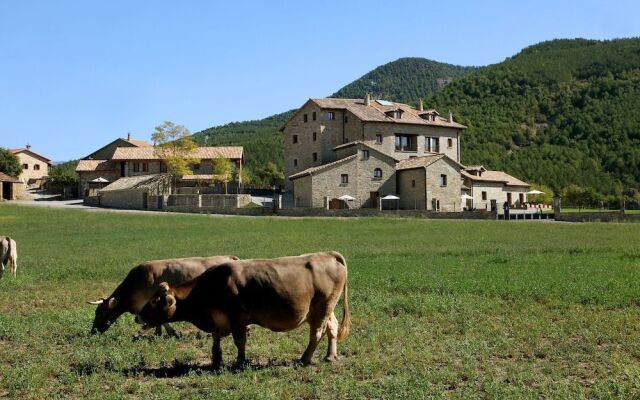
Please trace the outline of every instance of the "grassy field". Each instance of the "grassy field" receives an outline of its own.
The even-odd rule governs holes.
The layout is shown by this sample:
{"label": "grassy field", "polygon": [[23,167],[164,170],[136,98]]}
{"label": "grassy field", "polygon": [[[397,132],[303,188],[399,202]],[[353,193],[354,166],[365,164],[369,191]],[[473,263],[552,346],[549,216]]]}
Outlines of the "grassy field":
{"label": "grassy field", "polygon": [[[46,209],[0,204],[0,231],[17,239],[19,252],[17,280],[6,274],[0,280],[0,397],[19,398],[247,398],[423,398],[427,396],[457,398],[637,398],[640,394],[640,224],[572,224],[539,222],[445,221],[382,218],[360,219],[291,219],[95,213],[82,211]],[[342,359],[336,364],[320,363],[304,368],[295,364],[305,347],[309,330],[305,327],[291,333],[273,333],[258,327],[252,329],[247,348],[252,367],[242,371],[225,370],[218,373],[209,370],[211,339],[187,324],[177,324],[181,339],[131,339],[138,327],[130,314],[122,317],[105,335],[89,336],[94,308],[85,302],[110,293],[131,268],[143,260],[198,255],[232,254],[245,258],[289,255],[328,249],[338,250],[346,256],[349,268],[349,289],[353,323],[351,335],[337,346]],[[230,338],[223,340],[225,362],[230,365],[236,355]],[[324,340],[315,357],[327,350]]]}

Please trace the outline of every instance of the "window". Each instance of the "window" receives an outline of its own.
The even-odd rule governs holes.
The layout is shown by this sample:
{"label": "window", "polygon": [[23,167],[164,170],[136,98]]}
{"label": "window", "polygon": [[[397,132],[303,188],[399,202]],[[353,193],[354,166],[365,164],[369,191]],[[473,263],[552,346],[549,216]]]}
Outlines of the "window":
{"label": "window", "polygon": [[133,163],[133,172],[139,172],[140,170],[140,164],[136,162],[137,163]]}
{"label": "window", "polygon": [[29,166],[27,166],[29,165],[25,163],[24,165],[23,163],[23,169],[27,170]]}
{"label": "window", "polygon": [[445,174],[441,174],[440,177],[440,186],[442,187],[446,187],[447,185],[447,175]]}
{"label": "window", "polygon": [[453,144],[453,142],[451,138],[447,139],[447,144],[448,148],[452,148]]}
{"label": "window", "polygon": [[375,170],[374,168],[374,178],[382,178],[382,170],[380,168],[376,168]]}
{"label": "window", "polygon": [[375,139],[375,144],[382,144],[383,138],[381,134],[376,134]]}
{"label": "window", "polygon": [[313,112],[312,115],[312,120],[315,121],[316,121],[316,112]]}
{"label": "window", "polygon": [[316,141],[317,139],[317,133],[315,132],[313,132],[313,141]]}
{"label": "window", "polygon": [[[142,164],[142,171],[144,172],[148,172],[149,168],[148,169],[148,164],[149,163],[145,162],[143,163]],[[196,164],[195,168],[198,169],[200,168],[200,164]]]}
{"label": "window", "polygon": [[431,152],[435,152],[435,153],[439,152],[439,138],[435,137],[425,137],[425,151]]}
{"label": "window", "polygon": [[411,182],[411,187],[414,188],[415,188],[416,184],[416,182],[417,181],[413,180]]}
{"label": "window", "polygon": [[395,151],[417,151],[416,142],[416,135],[400,135],[396,134],[395,137]]}
{"label": "window", "polygon": [[35,164],[34,166],[34,170],[40,170],[40,166],[39,164]]}
{"label": "window", "polygon": [[348,184],[348,174],[341,174],[341,184]]}
{"label": "window", "polygon": [[328,120],[335,120],[335,112],[328,112],[327,117],[328,115]]}
{"label": "window", "polygon": [[298,165],[298,161],[297,159],[293,159],[293,163],[294,167]]}
{"label": "window", "polygon": [[344,123],[348,123],[348,116],[344,116]]}
{"label": "window", "polygon": [[482,200],[485,200],[486,202],[487,198],[487,193],[486,191],[482,191]]}
{"label": "window", "polygon": [[312,156],[313,157],[313,161],[317,161],[317,154],[315,151]]}
{"label": "window", "polygon": [[362,150],[362,159],[365,160],[369,159],[369,150]]}
{"label": "window", "polygon": [[395,118],[397,119],[401,119],[402,117],[402,111],[400,110],[396,110],[395,113]]}
{"label": "window", "polygon": [[308,115],[306,114],[304,114],[303,118],[305,123],[309,122],[308,121]]}
{"label": "window", "polygon": [[167,172],[167,166],[164,162],[160,162],[160,172]]}
{"label": "window", "polygon": [[298,135],[293,135],[293,141],[294,145],[296,143],[298,143]]}

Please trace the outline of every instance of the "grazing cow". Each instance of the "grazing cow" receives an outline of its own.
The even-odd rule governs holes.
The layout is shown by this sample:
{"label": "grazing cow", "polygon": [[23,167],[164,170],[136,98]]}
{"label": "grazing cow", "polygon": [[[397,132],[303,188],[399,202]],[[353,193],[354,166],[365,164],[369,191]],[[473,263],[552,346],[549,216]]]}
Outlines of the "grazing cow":
{"label": "grazing cow", "polygon": [[[238,352],[236,366],[244,364],[247,325],[255,324],[277,332],[293,330],[305,322],[310,325],[310,341],[300,361],[306,365],[311,363],[315,349],[326,331],[328,338],[328,348],[325,360],[334,362],[337,358],[337,340],[347,337],[350,327],[350,316],[347,292],[347,269],[344,257],[338,252],[323,252],[291,257],[271,259],[233,261],[207,271],[193,280],[176,286],[171,286],[164,282],[160,284],[160,288],[139,314],[139,321],[150,327],[173,321],[189,321],[202,330],[213,334],[212,360],[213,368],[219,368],[222,361],[220,338],[232,334]],[[343,316],[339,331],[334,309],[344,289]]]}
{"label": "grazing cow", "polygon": [[[126,312],[137,314],[141,311],[143,307],[158,289],[158,283],[163,282],[170,282],[175,285],[188,281],[198,276],[208,269],[230,261],[237,260],[236,256],[213,256],[150,261],[141,264],[133,268],[122,282],[109,297],[89,302],[91,304],[97,305],[91,333],[104,332],[116,321],[119,316]],[[169,335],[175,335],[175,331],[167,324],[163,326]],[[161,327],[157,326],[156,334],[161,334]]]}
{"label": "grazing cow", "polygon": [[0,236],[0,274],[4,273],[5,265],[9,266],[11,272],[14,278],[16,277],[17,267],[17,249],[16,242],[8,236]]}

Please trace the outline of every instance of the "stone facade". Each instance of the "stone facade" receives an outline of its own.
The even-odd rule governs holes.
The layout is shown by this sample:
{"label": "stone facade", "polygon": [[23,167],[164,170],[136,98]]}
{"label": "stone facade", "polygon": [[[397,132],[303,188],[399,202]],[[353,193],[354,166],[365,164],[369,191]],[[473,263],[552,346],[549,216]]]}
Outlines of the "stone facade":
{"label": "stone facade", "polygon": [[[353,148],[355,154],[349,156],[307,175],[295,179],[294,201],[295,207],[327,207],[327,202],[345,195],[351,196],[355,199],[347,202],[350,208],[377,207],[376,198],[396,193],[395,160],[385,155],[369,149],[364,146],[358,146]],[[368,156],[364,155],[363,150],[369,150]],[[342,181],[346,178],[346,183]]]}
{"label": "stone facade", "polygon": [[397,171],[398,179],[398,192],[400,196],[400,205],[402,209],[411,209],[450,212],[462,211],[461,194],[462,181],[460,175],[460,165],[445,157],[427,166]]}

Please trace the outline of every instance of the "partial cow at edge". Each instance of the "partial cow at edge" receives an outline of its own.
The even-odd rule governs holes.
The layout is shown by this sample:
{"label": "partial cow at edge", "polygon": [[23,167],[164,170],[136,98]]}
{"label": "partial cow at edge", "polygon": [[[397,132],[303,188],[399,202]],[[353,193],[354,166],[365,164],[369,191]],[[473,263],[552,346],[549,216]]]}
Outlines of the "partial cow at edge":
{"label": "partial cow at edge", "polygon": [[[238,260],[236,256],[211,256],[149,261],[134,267],[109,297],[88,302],[97,306],[91,332],[92,334],[105,332],[123,313],[128,312],[137,315],[157,290],[160,282],[170,282],[173,286],[193,279],[209,269],[231,261]],[[175,331],[166,323],[164,327],[168,334],[175,335]],[[156,330],[156,334],[162,333],[159,325]]]}
{"label": "partial cow at edge", "polygon": [[[291,331],[304,323],[310,324],[310,336],[308,345],[300,360],[304,364],[310,364],[319,342],[326,332],[328,339],[328,347],[325,360],[334,362],[337,358],[337,340],[347,337],[350,327],[350,315],[347,290],[347,267],[344,257],[339,253],[331,251],[272,259],[233,261],[207,271],[195,279],[177,286],[161,282],[159,290],[139,314],[141,321],[151,327],[174,321],[189,321],[200,329],[213,334],[212,363],[214,368],[219,368],[222,361],[220,338],[231,334],[238,351],[236,365],[241,366],[245,361],[245,348],[248,325],[255,324],[277,332]],[[344,290],[342,322],[339,327],[334,310]]]}
{"label": "partial cow at edge", "polygon": [[17,269],[17,246],[15,240],[14,240],[8,236],[0,236],[0,275],[4,273],[5,266],[8,266],[14,278],[16,277]]}

